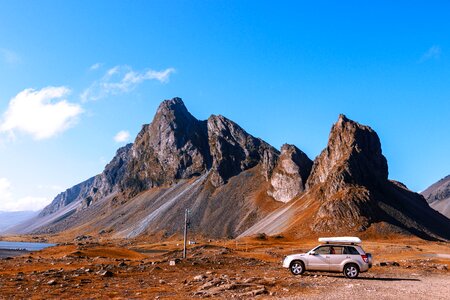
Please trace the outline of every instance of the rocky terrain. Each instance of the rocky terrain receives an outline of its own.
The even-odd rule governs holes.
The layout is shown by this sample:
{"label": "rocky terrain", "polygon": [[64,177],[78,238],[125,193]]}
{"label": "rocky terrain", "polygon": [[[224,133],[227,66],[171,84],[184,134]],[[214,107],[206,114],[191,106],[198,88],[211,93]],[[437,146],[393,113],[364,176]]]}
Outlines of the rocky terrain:
{"label": "rocky terrain", "polygon": [[432,208],[438,211],[442,214],[450,218],[450,174],[432,185],[425,190],[421,193],[425,198]]}
{"label": "rocky terrain", "polygon": [[125,298],[130,299],[185,299],[189,298],[240,299],[299,299],[346,299],[350,298],[373,299],[448,299],[448,258],[439,258],[436,253],[449,253],[448,245],[444,243],[428,242],[413,238],[405,239],[364,241],[363,246],[366,251],[374,253],[374,267],[357,279],[351,280],[338,273],[307,272],[300,276],[293,276],[288,270],[281,267],[280,260],[287,254],[307,251],[317,243],[310,240],[295,241],[282,238],[247,239],[236,241],[216,241],[204,242],[188,247],[188,258],[181,261],[180,241],[167,241],[163,243],[99,241],[95,238],[84,236],[71,242],[14,258],[10,257],[0,260],[0,275],[1,297],[8,299],[20,298],[47,299],[75,298],[84,299]]}
{"label": "rocky terrain", "polygon": [[73,237],[82,234],[118,238],[131,238],[143,235],[156,238],[180,234],[185,209],[189,209],[191,233],[196,236],[219,238],[231,238],[261,233],[273,234],[284,233],[298,237],[326,233],[363,233],[369,235],[384,235],[394,233],[412,234],[429,239],[450,239],[450,220],[432,209],[421,195],[412,192],[399,182],[389,180],[387,159],[383,156],[379,138],[374,129],[350,120],[342,114],[332,128],[327,146],[313,162],[295,145],[283,145],[280,152],[259,138],[254,137],[234,122],[220,115],[213,115],[203,122],[191,115],[179,97],[161,103],[151,123],[143,126],[134,143],[121,148],[102,173],[61,193],[40,215],[10,230],[17,233],[63,234]]}
{"label": "rocky terrain", "polygon": [[327,146],[315,160],[306,184],[306,191],[301,195],[273,212],[244,232],[241,236],[251,235],[263,232],[272,235],[280,233],[290,233],[296,236],[300,236],[312,232],[327,232],[333,235],[354,232],[363,232],[367,235],[386,235],[392,233],[409,233],[428,239],[450,239],[450,220],[444,216],[431,209],[422,196],[407,189],[403,184],[388,179],[388,167],[386,158],[382,154],[381,145],[378,135],[371,128],[348,119],[344,115],[340,115],[337,122],[332,127]]}

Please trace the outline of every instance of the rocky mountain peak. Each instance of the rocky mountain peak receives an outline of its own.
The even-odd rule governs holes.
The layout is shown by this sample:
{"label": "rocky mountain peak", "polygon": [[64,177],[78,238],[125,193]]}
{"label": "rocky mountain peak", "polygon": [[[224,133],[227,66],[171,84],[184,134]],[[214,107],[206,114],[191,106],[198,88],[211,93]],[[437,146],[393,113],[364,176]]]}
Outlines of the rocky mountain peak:
{"label": "rocky mountain peak", "polygon": [[315,160],[312,172],[307,184],[308,189],[318,183],[334,180],[335,186],[340,182],[361,184],[364,185],[387,180],[388,174],[388,168],[386,159],[382,153],[381,144],[378,135],[368,126],[362,125],[347,118],[345,115],[341,114],[331,130],[327,146]]}
{"label": "rocky mountain peak", "polygon": [[304,191],[306,182],[311,170],[313,162],[309,158],[308,156],[294,145],[284,144],[281,148],[281,154],[274,169],[270,179],[271,187],[268,191],[268,194],[278,201],[287,202],[294,198]]}
{"label": "rocky mountain peak", "polygon": [[171,184],[178,179],[189,178],[194,175],[204,173],[210,164],[209,148],[208,143],[206,122],[198,120],[190,114],[180,98],[162,101],[152,122],[148,125],[144,125],[133,145],[131,158],[127,172],[127,176],[123,184],[123,189],[129,191],[131,195],[152,187]]}
{"label": "rocky mountain peak", "polygon": [[267,180],[275,164],[276,160],[279,154],[277,150],[262,140],[252,136],[234,122],[220,115],[211,115],[207,121],[209,145],[212,159],[211,181],[215,187],[224,184],[229,178],[238,174],[243,171],[253,167],[261,162],[264,175]]}

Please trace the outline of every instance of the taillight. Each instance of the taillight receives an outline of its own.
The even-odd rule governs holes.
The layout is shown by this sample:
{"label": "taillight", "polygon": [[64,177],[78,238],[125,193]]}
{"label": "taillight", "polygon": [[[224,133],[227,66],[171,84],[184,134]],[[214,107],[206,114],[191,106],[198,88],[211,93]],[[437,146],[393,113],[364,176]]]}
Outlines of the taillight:
{"label": "taillight", "polygon": [[362,257],[362,258],[365,263],[368,263],[368,256],[364,254],[360,256]]}

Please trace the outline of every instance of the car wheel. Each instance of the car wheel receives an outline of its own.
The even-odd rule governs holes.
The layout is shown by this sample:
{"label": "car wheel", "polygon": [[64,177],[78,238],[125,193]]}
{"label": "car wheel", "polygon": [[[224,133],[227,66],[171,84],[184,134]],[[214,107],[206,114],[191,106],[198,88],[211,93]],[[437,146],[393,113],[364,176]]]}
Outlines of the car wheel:
{"label": "car wheel", "polygon": [[293,275],[301,275],[305,270],[304,263],[302,261],[296,260],[294,261],[292,261],[290,265],[290,270]]}
{"label": "car wheel", "polygon": [[349,278],[356,278],[359,274],[359,269],[357,265],[355,264],[349,264],[345,265],[343,272],[346,277]]}

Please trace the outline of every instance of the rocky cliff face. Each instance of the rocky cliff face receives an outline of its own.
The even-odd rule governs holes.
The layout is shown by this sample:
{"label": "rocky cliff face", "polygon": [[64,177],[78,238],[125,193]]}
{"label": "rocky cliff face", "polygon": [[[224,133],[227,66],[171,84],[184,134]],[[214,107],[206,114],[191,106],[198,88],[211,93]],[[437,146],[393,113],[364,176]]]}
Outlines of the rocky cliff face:
{"label": "rocky cliff face", "polygon": [[291,200],[300,194],[305,190],[305,185],[311,171],[313,163],[308,157],[308,156],[295,146],[294,145],[284,144],[281,149],[281,154],[273,171],[270,181],[271,187],[268,191],[268,194],[278,201],[287,202]]}
{"label": "rocky cliff face", "polygon": [[143,126],[132,147],[130,161],[121,187],[129,192],[129,196],[133,196],[140,192],[153,187],[172,184],[179,179],[185,179],[203,173],[208,169],[210,162],[206,122],[199,121],[189,113],[180,98],[175,98],[161,103],[151,124]]}
{"label": "rocky cliff face", "polygon": [[449,218],[450,218],[450,174],[437,182],[433,184],[421,193],[425,198],[432,208],[438,211]]}
{"label": "rocky cliff face", "polygon": [[52,214],[74,202],[79,202],[76,208],[78,210],[87,208],[94,202],[111,194],[119,191],[119,183],[123,180],[130,155],[129,156],[132,144],[129,144],[118,149],[113,159],[106,166],[103,172],[81,183],[70,188],[56,196],[52,203],[43,209],[39,215],[43,217]]}
{"label": "rocky cliff face", "polygon": [[210,177],[212,184],[217,187],[227,182],[229,178],[236,175],[261,163],[263,167],[264,176],[268,178],[271,174],[278,156],[278,151],[265,142],[248,134],[248,133],[235,123],[222,116],[217,116],[213,115],[207,120],[208,132],[208,137],[212,160],[211,174]]}
{"label": "rocky cliff face", "polygon": [[310,176],[307,183],[308,188],[320,183],[328,182],[329,193],[335,192],[343,183],[352,184],[358,184],[370,186],[387,180],[388,176],[388,168],[386,158],[382,155],[381,144],[378,135],[370,127],[362,125],[349,119],[345,116],[341,114],[331,130],[327,147],[321,153],[316,159]]}
{"label": "rocky cliff face", "polygon": [[298,198],[281,207],[244,232],[243,236],[264,232],[268,234],[276,234],[282,232],[291,233],[295,235],[307,235],[312,232],[320,232],[332,235],[367,232],[378,235],[387,235],[399,233],[409,233],[425,238],[439,238],[450,239],[450,220],[430,208],[422,196],[408,190],[404,185],[397,182],[388,180],[388,169],[387,162],[382,153],[380,141],[377,134],[371,128],[348,119],[344,115],[340,115],[337,122],[332,127],[327,146],[315,160],[306,185],[306,191]]}
{"label": "rocky cliff face", "polygon": [[313,227],[319,231],[341,226],[354,229],[363,230],[369,226],[376,214],[373,196],[369,190],[386,183],[388,176],[388,169],[387,162],[382,153],[380,140],[377,134],[369,127],[350,120],[345,115],[340,115],[337,122],[332,126],[327,146],[316,159],[307,183],[307,188],[311,189],[315,186],[321,185],[321,194],[319,198],[322,202]]}
{"label": "rocky cliff face", "polygon": [[95,179],[95,176],[85,181],[72,187],[61,193],[56,196],[53,201],[40,212],[39,216],[43,217],[51,214],[56,212],[62,208],[74,202],[81,201],[89,196],[92,188],[92,185]]}
{"label": "rocky cliff face", "polygon": [[122,187],[124,191],[129,191],[129,196],[133,196],[140,192],[153,187],[173,185],[178,179],[187,179],[210,171],[210,182],[217,187],[226,183],[229,178],[260,163],[264,166],[265,175],[269,176],[277,158],[279,152],[265,142],[250,135],[235,123],[222,116],[212,116],[206,121],[199,121],[189,113],[180,98],[174,98],[163,102],[158,109],[153,121],[150,125],[145,125],[137,137],[132,148],[130,161]]}

